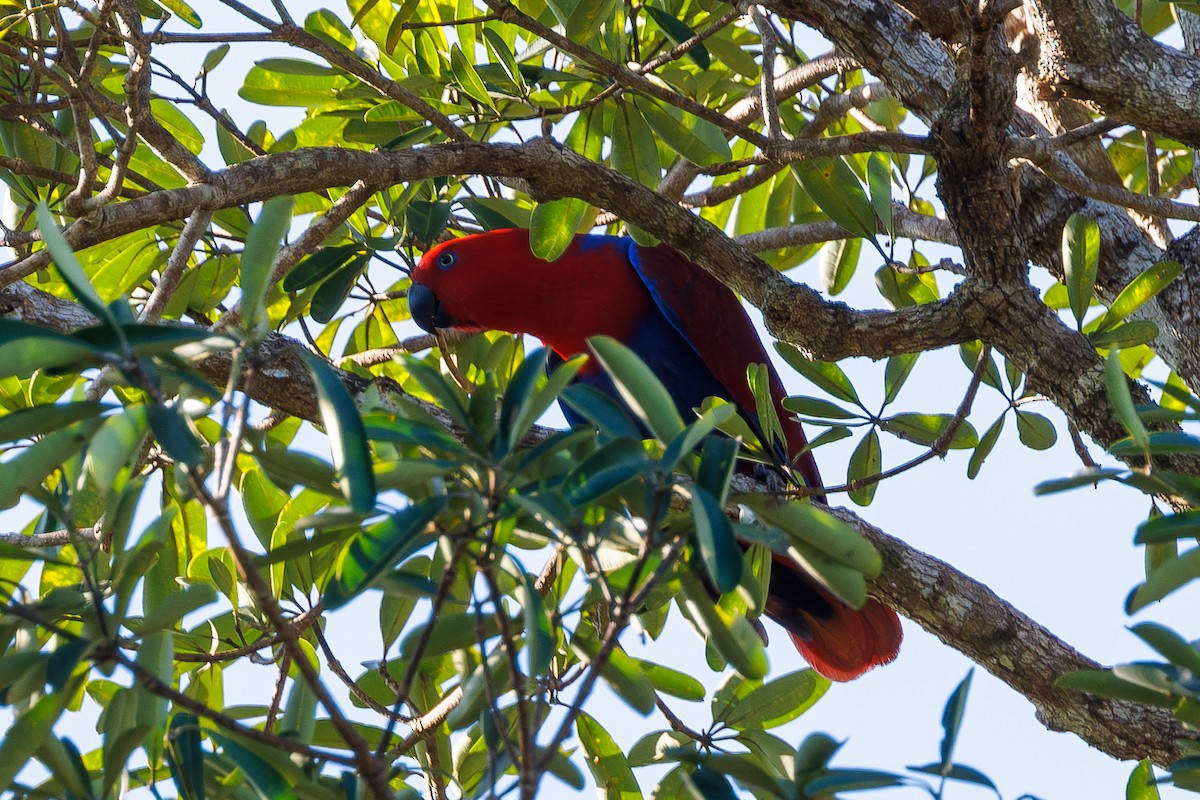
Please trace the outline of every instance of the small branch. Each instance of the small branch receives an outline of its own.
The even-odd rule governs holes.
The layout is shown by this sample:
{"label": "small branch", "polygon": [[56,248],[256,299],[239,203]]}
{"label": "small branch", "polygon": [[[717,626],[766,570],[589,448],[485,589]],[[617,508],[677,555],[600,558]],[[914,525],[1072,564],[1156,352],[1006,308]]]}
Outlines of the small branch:
{"label": "small branch", "polygon": [[0,543],[29,548],[41,548],[56,547],[75,543],[79,541],[100,542],[101,531],[99,526],[74,530],[60,530],[37,534],[0,533]]}

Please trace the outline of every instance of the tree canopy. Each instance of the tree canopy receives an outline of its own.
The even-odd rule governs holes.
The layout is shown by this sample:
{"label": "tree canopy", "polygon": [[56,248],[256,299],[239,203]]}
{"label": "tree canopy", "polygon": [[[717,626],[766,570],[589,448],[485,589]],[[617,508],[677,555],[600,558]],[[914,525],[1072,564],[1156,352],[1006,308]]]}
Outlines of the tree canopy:
{"label": "tree canopy", "polygon": [[[350,0],[334,9],[298,2],[0,0],[0,177],[8,187],[0,255],[0,502],[11,529],[0,534],[0,702],[10,723],[0,747],[0,784],[21,797],[109,798],[129,789],[184,798],[530,797],[595,786],[606,797],[822,798],[864,789],[917,786],[938,799],[954,782],[994,788],[987,774],[954,758],[971,676],[948,693],[938,758],[920,767],[845,768],[828,733],[786,739],[779,729],[816,705],[830,684],[810,670],[771,670],[758,627],[773,551],[800,561],[849,604],[878,598],[1027,697],[1048,730],[1067,731],[1116,759],[1137,760],[1127,796],[1156,797],[1155,778],[1200,787],[1200,656],[1190,632],[1147,621],[1132,628],[1156,658],[1105,669],[969,575],[872,524],[871,503],[894,476],[920,473],[948,456],[969,479],[988,482],[1000,444],[1042,451],[1069,440],[1081,472],[1037,484],[1042,495],[1113,483],[1152,513],[1131,535],[1146,566],[1125,607],[1142,611],[1200,576],[1200,399],[1200,211],[1194,150],[1200,140],[1200,7],[1154,0],[768,0],[757,5],[704,0]],[[758,308],[781,359],[807,387],[785,403],[804,423],[830,485],[828,514],[798,494],[733,474],[736,459],[770,450],[719,401],[681,418],[648,368],[620,346],[597,342],[594,354],[630,401],[625,407],[570,385],[579,360],[547,369],[547,353],[513,335],[419,336],[408,320],[408,274],[425,250],[448,237],[506,227],[530,228],[533,252],[552,262],[576,232],[603,231],[673,246]],[[647,643],[692,629],[707,664],[649,658]],[[375,660],[353,667],[326,626],[345,618]],[[538,422],[561,397],[594,424],[562,430]],[[642,720],[635,736],[612,725],[603,699],[615,696]],[[930,376],[917,366],[923,354],[956,349],[964,366]],[[237,685],[252,665],[273,676],[256,702],[244,703]],[[907,386],[935,382],[940,408],[913,403]],[[79,726],[99,733],[95,746],[76,746]],[[703,702],[705,723],[679,710]]]}

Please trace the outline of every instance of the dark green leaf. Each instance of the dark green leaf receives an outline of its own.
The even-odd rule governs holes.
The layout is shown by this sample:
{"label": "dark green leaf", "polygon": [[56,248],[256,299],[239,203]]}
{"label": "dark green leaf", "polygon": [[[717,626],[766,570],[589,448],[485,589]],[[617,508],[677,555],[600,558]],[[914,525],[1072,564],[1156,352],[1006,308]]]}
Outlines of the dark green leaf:
{"label": "dark green leaf", "polygon": [[579,464],[565,479],[568,501],[577,506],[594,502],[638,476],[647,468],[648,460],[640,442],[629,439],[617,439],[608,443]]}
{"label": "dark green leaf", "polygon": [[1003,413],[987,430],[973,452],[968,464],[967,475],[969,479],[975,479],[979,473],[984,461],[991,452],[996,444],[1005,424],[1005,417]]}
{"label": "dark green leaf", "polygon": [[1173,514],[1155,517],[1140,525],[1134,540],[1136,544],[1153,544],[1172,541],[1181,538],[1200,537],[1200,509],[1191,509]]}
{"label": "dark green leaf", "polygon": [[1200,454],[1200,438],[1180,431],[1158,431],[1148,434],[1145,442],[1138,442],[1131,438],[1119,440],[1109,447],[1109,452],[1113,455],[1120,457],[1143,454],[1147,452],[1153,455],[1172,454]]}
{"label": "dark green leaf", "polygon": [[862,415],[849,411],[834,403],[818,398],[806,396],[791,396],[784,399],[782,404],[785,409],[809,417],[821,419],[859,419]]}
{"label": "dark green leaf", "polygon": [[696,483],[716,499],[719,505],[723,506],[727,503],[729,485],[736,463],[739,446],[736,441],[723,436],[715,435],[706,437],[696,477]]}
{"label": "dark green leaf", "polygon": [[461,91],[473,100],[494,109],[494,104],[483,82],[475,70],[472,61],[467,58],[460,47],[456,44],[451,47],[450,56],[451,67],[455,80]]}
{"label": "dark green leaf", "polygon": [[325,324],[331,321],[339,312],[366,268],[371,258],[370,254],[363,254],[353,258],[322,283],[313,294],[310,304],[309,313],[314,321]]}
{"label": "dark green leaf", "polygon": [[338,246],[322,248],[301,260],[284,278],[281,285],[284,292],[296,292],[322,281],[329,277],[340,267],[362,250],[359,244],[347,244]]}
{"label": "dark green leaf", "polygon": [[964,716],[973,673],[972,668],[951,694],[944,708],[942,718],[942,725],[944,733],[940,746],[941,768],[941,775],[946,776],[953,764],[953,754]]}
{"label": "dark green leaf", "polygon": [[[731,159],[731,151],[723,134],[706,120],[682,117],[681,112],[671,107],[664,108],[652,100],[637,98],[635,103],[649,125],[665,144],[687,160],[702,166],[724,162]],[[691,128],[686,122],[691,121]]]}
{"label": "dark green leaf", "polygon": [[296,796],[291,787],[290,782],[275,765],[270,763],[248,746],[242,744],[230,736],[208,729],[205,733],[219,745],[224,753],[241,771],[243,775],[254,787],[261,796],[273,800],[296,800]]}
{"label": "dark green leaf", "polygon": [[343,496],[355,511],[366,513],[374,509],[376,500],[376,490],[370,450],[362,420],[357,408],[335,370],[323,359],[303,350],[303,355],[313,377],[318,397],[322,420],[330,440],[334,466],[338,473],[339,487]]}
{"label": "dark green leaf", "polygon": [[0,378],[13,376],[22,379],[29,379],[36,370],[47,370],[53,372],[67,372],[99,364],[107,354],[72,336],[64,335],[42,327],[14,320],[0,319],[0,344],[5,356],[0,366]]}
{"label": "dark green leaf", "polygon": [[633,351],[615,339],[605,336],[597,336],[589,339],[589,344],[602,365],[612,378],[623,400],[641,419],[660,442],[668,443],[683,430],[683,423],[672,397],[658,378]]}
{"label": "dark green leaf", "polygon": [[602,432],[611,436],[638,439],[642,438],[642,433],[623,406],[610,397],[607,393],[581,383],[577,383],[567,388],[561,395],[563,402]]}
{"label": "dark green leaf", "polygon": [[[651,18],[659,28],[673,44],[677,46],[695,37],[696,33],[692,28],[668,12],[650,5],[640,6]],[[698,43],[687,51],[688,57],[702,70],[708,70],[711,63],[711,57],[706,47],[702,43]]]}
{"label": "dark green leaf", "polygon": [[195,468],[204,462],[205,455],[200,441],[176,406],[169,407],[156,404],[147,406],[147,418],[155,438],[164,451],[176,461]]}
{"label": "dark green leaf", "polygon": [[205,56],[202,62],[200,74],[202,76],[212,72],[224,59],[232,46],[228,43],[224,43],[209,51]]}
{"label": "dark green leaf", "polygon": [[739,584],[742,572],[742,552],[735,539],[732,528],[721,504],[707,491],[701,487],[694,485],[692,489],[692,510],[698,548],[707,572],[714,582],[719,592],[724,593],[732,591]]}
{"label": "dark green leaf", "polygon": [[831,795],[836,792],[865,790],[906,785],[909,781],[903,776],[883,771],[864,769],[834,769],[804,784],[803,790],[806,795]]}
{"label": "dark green leaf", "polygon": [[408,229],[413,239],[423,245],[430,246],[437,242],[441,234],[445,230],[450,218],[452,209],[450,202],[436,201],[413,200],[409,204],[406,211],[406,220]]}
{"label": "dark green leaf", "polygon": [[1132,627],[1131,631],[1173,664],[1191,671],[1200,675],[1200,653],[1195,646],[1173,631],[1163,626],[1152,623],[1141,623]]}
{"label": "dark green leaf", "polygon": [[683,773],[683,780],[698,800],[737,800],[737,795],[724,775],[707,769],[701,766],[689,773]]}
{"label": "dark green leaf", "polygon": [[1053,423],[1042,415],[1017,409],[1015,413],[1019,439],[1026,446],[1035,450],[1045,450],[1050,448],[1057,442],[1057,435]]}
{"label": "dark green leaf", "polygon": [[182,800],[205,800],[204,771],[203,752],[201,748],[199,719],[193,714],[185,712],[175,713],[171,719],[168,732],[166,756],[173,780]]}
{"label": "dark green leaf", "polygon": [[335,575],[326,586],[324,597],[326,607],[332,610],[341,606],[376,582],[382,575],[425,543],[419,536],[445,505],[445,498],[440,496],[418,502],[365,529],[355,537],[339,565]]}

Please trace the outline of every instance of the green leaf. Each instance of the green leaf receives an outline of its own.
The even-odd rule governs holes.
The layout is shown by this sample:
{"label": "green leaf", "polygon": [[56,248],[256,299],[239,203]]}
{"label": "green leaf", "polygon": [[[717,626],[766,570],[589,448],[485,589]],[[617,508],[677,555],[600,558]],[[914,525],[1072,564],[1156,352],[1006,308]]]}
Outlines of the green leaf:
{"label": "green leaf", "polygon": [[239,282],[242,291],[241,308],[244,327],[255,338],[251,341],[260,340],[266,333],[267,320],[265,301],[280,245],[290,226],[292,217],[293,197],[275,197],[263,203],[262,209],[247,238],[240,261]]}
{"label": "green leaf", "polygon": [[533,677],[541,677],[547,672],[554,654],[555,639],[545,604],[530,575],[522,572],[522,601],[526,626],[526,637],[525,650],[528,661],[527,674]]}
{"label": "green leaf", "polygon": [[75,693],[74,687],[45,695],[23,711],[9,726],[0,745],[0,785],[12,788],[16,776],[26,765],[46,739],[53,735],[52,728]]}
{"label": "green leaf", "polygon": [[1141,623],[1130,628],[1132,632],[1153,648],[1161,655],[1173,664],[1200,675],[1200,650],[1177,633],[1163,626],[1152,623]]}
{"label": "green leaf", "polygon": [[723,773],[707,769],[701,766],[690,772],[683,773],[682,780],[694,796],[700,800],[737,800],[737,795]]}
{"label": "green leaf", "polygon": [[820,252],[820,271],[823,287],[828,295],[835,296],[841,293],[848,284],[856,269],[861,251],[862,240],[857,238],[831,240],[822,246]]}
{"label": "green leaf", "polygon": [[793,172],[810,197],[830,219],[854,235],[863,238],[873,238],[876,230],[874,209],[861,184],[853,171],[842,158],[825,158],[801,161],[792,163]]}
{"label": "green leaf", "polygon": [[159,599],[152,611],[146,614],[137,630],[139,637],[144,637],[173,626],[180,622],[185,615],[216,601],[216,590],[208,583],[195,583],[186,586]]}
{"label": "green leaf", "polygon": [[1077,670],[1060,676],[1053,682],[1056,688],[1080,691],[1104,697],[1109,697],[1162,708],[1174,708],[1175,702],[1168,695],[1118,677],[1109,670]]}
{"label": "green leaf", "polygon": [[323,324],[330,322],[339,312],[370,262],[371,254],[360,254],[341,267],[316,289],[310,302],[309,314],[314,321]]}
{"label": "green leaf", "polygon": [[760,679],[768,673],[768,662],[763,644],[757,633],[744,616],[732,613],[714,603],[701,583],[689,570],[685,569],[678,574],[684,597],[680,600],[685,604],[690,616],[720,655],[741,675],[750,679]]}
{"label": "green leaf", "polygon": [[734,590],[739,584],[742,573],[742,552],[736,541],[733,530],[721,504],[704,488],[694,484],[692,488],[692,511],[698,548],[707,572],[714,582],[719,592],[723,594]]}
{"label": "green leaf", "polygon": [[1152,265],[1135,277],[1118,295],[1100,321],[1098,331],[1105,331],[1114,326],[1139,309],[1182,273],[1184,267],[1176,261],[1166,260]]}
{"label": "green leaf", "polygon": [[528,88],[515,57],[512,51],[501,36],[493,29],[484,26],[483,35],[486,44],[500,64],[505,74],[513,85],[519,95],[524,96],[528,93]]}
{"label": "green leaf", "polygon": [[1161,599],[1200,576],[1200,546],[1187,551],[1150,572],[1145,581],[1132,591],[1126,601],[1126,612],[1132,614],[1152,603]]}
{"label": "green leaf", "polygon": [[[855,448],[848,463],[847,482],[859,481],[880,474],[882,467],[882,460],[880,440],[877,432],[873,427],[863,438]],[[859,506],[870,506],[880,482],[876,481],[848,492],[849,498]]]}
{"label": "green leaf", "polygon": [[1091,218],[1080,213],[1074,213],[1068,219],[1062,233],[1062,254],[1069,304],[1078,328],[1082,328],[1082,321],[1092,299],[1099,261],[1100,233],[1098,224]]}
{"label": "green leaf", "polygon": [[1134,441],[1144,450],[1148,447],[1148,433],[1137,414],[1133,402],[1127,378],[1122,368],[1118,351],[1110,351],[1106,359],[1105,367],[1107,394],[1117,416]]}
{"label": "green leaf", "polygon": [[940,774],[946,776],[953,764],[953,754],[964,716],[967,701],[973,675],[973,667],[954,690],[947,701],[942,716],[943,738],[940,744],[941,770]]}
{"label": "green leaf", "polygon": [[436,243],[448,224],[452,213],[452,204],[445,201],[435,201],[411,200],[405,210],[406,225],[411,236],[416,242],[430,246]]}
{"label": "green leaf", "polygon": [[13,377],[28,380],[37,369],[58,372],[75,371],[101,363],[109,354],[82,341],[75,337],[61,334],[49,329],[16,320],[0,319],[0,346],[4,353],[4,359],[0,363],[0,378]]}
{"label": "green leaf", "polygon": [[818,398],[806,396],[792,396],[784,399],[782,403],[785,410],[792,411],[804,416],[822,419],[862,419],[861,415],[849,411],[834,403]]}
{"label": "green leaf", "polygon": [[[933,446],[953,422],[954,415],[944,414],[900,413],[880,421],[880,425],[883,429],[904,440],[927,446]],[[963,421],[955,431],[948,445],[950,449],[966,449],[975,447],[978,443],[978,435],[969,422]]]}
{"label": "green leaf", "polygon": [[661,167],[654,133],[636,106],[627,102],[619,102],[612,111],[611,142],[610,159],[612,168],[643,185],[652,187],[656,186],[661,178]]}
{"label": "green leaf", "polygon": [[737,441],[723,436],[713,435],[706,438],[701,456],[700,463],[695,476],[697,485],[707,491],[722,507],[727,503],[729,486],[736,465],[739,446]]}
{"label": "green leaf", "polygon": [[834,769],[804,784],[803,791],[805,795],[832,795],[836,793],[893,787],[906,785],[909,781],[901,775],[883,771],[866,769]]}
{"label": "green leaf", "polygon": [[736,702],[726,706],[716,719],[738,730],[774,728],[796,719],[815,704],[821,698],[831,685],[830,681],[810,669],[802,669],[780,677],[753,689]]}
{"label": "green leaf", "polygon": [[200,739],[200,724],[196,715],[185,712],[175,713],[171,719],[168,731],[166,757],[173,780],[182,800],[205,800],[204,771],[204,762]]}
{"label": "green leaf", "polygon": [[[640,7],[645,11],[668,39],[677,46],[697,35],[691,27],[666,11],[653,6],[644,4]],[[687,51],[687,56],[702,70],[708,70],[711,64],[711,56],[703,43],[698,43]]]}
{"label": "green leaf", "polygon": [[230,50],[231,46],[229,43],[223,43],[209,51],[205,56],[202,62],[200,73],[198,77],[202,77],[212,72],[224,59]]}
{"label": "green leaf", "polygon": [[968,478],[973,480],[977,477],[984,461],[994,448],[1003,429],[1005,422],[1005,417],[1002,413],[992,424],[981,438],[970,459],[968,465],[967,474]]}
{"label": "green leaf", "polygon": [[876,577],[882,569],[882,559],[877,550],[855,528],[810,502],[781,501],[769,495],[759,494],[745,494],[736,498],[738,502],[751,509],[758,518],[780,529],[790,538],[811,547],[846,566],[869,577]]}
{"label": "green leaf", "polygon": [[1140,525],[1134,540],[1135,544],[1152,544],[1173,541],[1180,538],[1200,537],[1200,509],[1190,509],[1178,513],[1155,517]]}
{"label": "green leaf", "polygon": [[877,218],[882,222],[884,229],[890,238],[895,239],[895,232],[892,208],[892,186],[889,162],[889,158],[885,155],[878,153],[871,153],[868,158],[867,165],[867,175],[871,204]]}
{"label": "green leaf", "polygon": [[274,800],[296,800],[297,796],[291,787],[291,783],[278,767],[268,761],[248,746],[240,743],[235,739],[211,729],[207,729],[206,734],[219,745],[224,753],[240,770],[245,779],[253,786],[260,796]]}
{"label": "green leaf", "polygon": [[575,724],[580,743],[586,755],[586,763],[600,792],[610,800],[641,800],[642,796],[638,783],[622,750],[599,722],[586,713],[580,713]]}
{"label": "green leaf", "polygon": [[322,420],[330,440],[333,462],[338,474],[338,484],[343,496],[355,511],[366,514],[375,508],[376,492],[370,449],[362,419],[357,408],[336,372],[325,360],[306,351],[301,351],[314,379]]}
{"label": "green leaf", "polygon": [[376,582],[389,570],[425,543],[419,536],[445,506],[445,498],[440,496],[418,502],[365,529],[354,538],[325,589],[324,600],[327,608],[333,610],[343,605]]}
{"label": "green leaf", "polygon": [[1136,765],[1131,773],[1126,786],[1125,800],[1160,800],[1160,795],[1154,773],[1152,762],[1148,759],[1143,759]]}
{"label": "green leaf", "polygon": [[700,681],[688,674],[668,667],[640,659],[636,659],[643,672],[659,692],[691,702],[703,702],[706,695],[705,687]]}
{"label": "green leaf", "polygon": [[200,466],[206,458],[200,440],[192,430],[176,405],[168,406],[153,404],[146,408],[147,418],[155,439],[166,453],[176,461],[194,468]]}
{"label": "green leaf", "polygon": [[65,282],[81,305],[108,327],[115,327],[118,321],[111,310],[92,285],[74,252],[54,220],[52,215],[45,203],[41,202],[37,205],[36,216],[44,243]]}
{"label": "green leaf", "polygon": [[1101,349],[1123,349],[1151,343],[1158,337],[1160,330],[1157,324],[1148,320],[1131,320],[1120,324],[1103,331],[1096,331],[1088,334],[1088,338],[1095,347]]}
{"label": "green leaf", "polygon": [[885,368],[884,388],[885,392],[884,405],[891,404],[896,398],[915,366],[920,354],[920,352],[893,356],[888,359]]}
{"label": "green leaf", "polygon": [[613,338],[605,336],[596,336],[588,339],[589,345],[602,365],[612,378],[623,401],[640,418],[659,441],[666,444],[681,432],[684,426],[672,397],[658,378],[633,351]]}
{"label": "green leaf", "polygon": [[[641,715],[646,716],[655,710],[656,698],[654,685],[642,669],[639,661],[632,658],[618,645],[611,650],[606,661],[600,669],[602,677],[609,684],[613,691]],[[599,649],[599,642],[595,637],[595,630],[587,626],[580,626],[571,642],[573,648],[583,661],[590,663],[595,659]]]}
{"label": "green leaf", "polygon": [[1040,496],[1097,484],[1101,481],[1120,477],[1127,474],[1127,470],[1112,468],[1094,468],[1081,471],[1073,476],[1041,482],[1034,487],[1035,496]]}
{"label": "green leaf", "polygon": [[564,485],[567,489],[567,499],[573,506],[582,506],[596,501],[640,475],[648,467],[648,459],[640,442],[632,439],[616,439],[607,443],[580,463],[564,480]]}
{"label": "green leaf", "polygon": [[732,156],[728,143],[722,133],[709,121],[685,116],[673,107],[664,107],[652,100],[636,97],[634,102],[648,124],[667,146],[692,163],[703,166],[729,161]]}
{"label": "green leaf", "polygon": [[863,407],[851,382],[842,369],[835,363],[818,361],[809,358],[793,345],[782,342],[776,342],[776,349],[786,362],[810,381],[825,391],[842,400],[853,403],[861,408]]}
{"label": "green leaf", "polygon": [[154,0],[155,3],[186,22],[187,24],[196,29],[202,29],[202,21],[199,15],[186,3],[181,0]]}
{"label": "green leaf", "polygon": [[555,262],[573,242],[589,206],[584,200],[568,197],[539,203],[534,208],[529,221],[530,247],[534,255],[543,261]]}
{"label": "green leaf", "polygon": [[361,251],[362,247],[356,243],[330,247],[324,247],[302,259],[284,278],[281,285],[284,292],[296,292],[325,280],[339,268]]}
{"label": "green leaf", "polygon": [[1050,448],[1057,442],[1057,435],[1053,423],[1042,415],[1017,409],[1015,413],[1018,433],[1021,442],[1026,446],[1035,450],[1045,450]]}
{"label": "green leaf", "polygon": [[450,54],[451,68],[458,86],[464,94],[477,102],[494,109],[494,104],[482,80],[476,71],[470,60],[468,60],[459,46],[455,44],[451,49]]}
{"label": "green leaf", "polygon": [[[960,357],[966,367],[973,372],[976,368],[983,351],[983,343],[978,340],[961,344],[959,348]],[[1002,392],[1000,372],[993,356],[989,352],[987,365],[981,379],[982,383]]]}
{"label": "green leaf", "polygon": [[[70,403],[41,405],[18,410],[0,417],[0,442],[9,442],[44,435],[84,419],[90,419],[105,411],[110,410],[113,406],[91,401],[79,401]],[[4,350],[6,359],[10,355],[7,346]]]}

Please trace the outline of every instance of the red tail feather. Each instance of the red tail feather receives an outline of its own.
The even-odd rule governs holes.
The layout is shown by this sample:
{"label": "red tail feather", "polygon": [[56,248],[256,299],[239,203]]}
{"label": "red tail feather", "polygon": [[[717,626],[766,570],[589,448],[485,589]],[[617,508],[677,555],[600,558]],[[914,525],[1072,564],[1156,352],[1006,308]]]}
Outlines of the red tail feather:
{"label": "red tail feather", "polygon": [[854,609],[836,601],[832,602],[833,614],[822,620],[804,612],[804,617],[813,638],[807,641],[792,631],[789,634],[800,653],[818,673],[834,681],[848,681],[856,678],[873,668],[890,662],[896,657],[901,642],[902,634],[899,618],[889,607],[873,599],[860,609]]}

